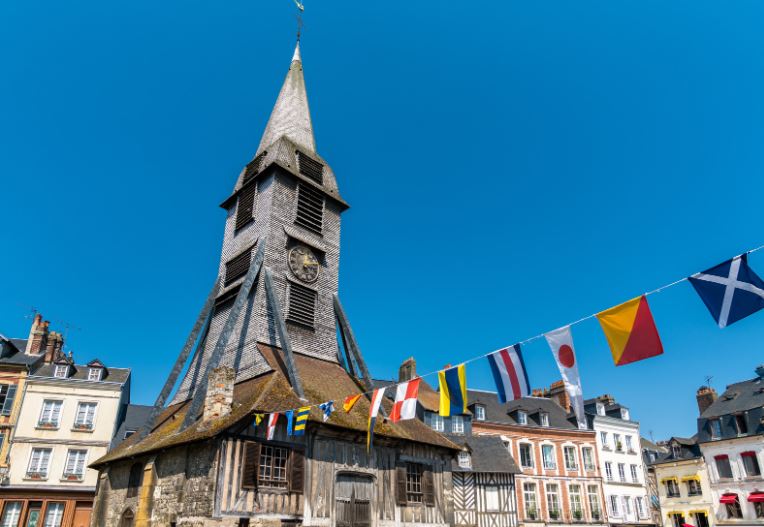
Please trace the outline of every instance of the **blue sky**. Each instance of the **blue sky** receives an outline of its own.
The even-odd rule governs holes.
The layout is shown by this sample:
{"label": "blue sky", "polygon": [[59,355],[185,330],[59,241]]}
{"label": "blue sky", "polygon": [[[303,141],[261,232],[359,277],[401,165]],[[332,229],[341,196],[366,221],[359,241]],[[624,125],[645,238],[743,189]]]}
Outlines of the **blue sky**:
{"label": "blue sky", "polygon": [[[393,377],[401,361],[414,354],[422,373],[499,348],[603,309],[764,243],[760,214],[764,177],[764,70],[761,2],[650,1],[444,2],[324,2],[306,0],[303,58],[319,152],[331,163],[351,209],[344,215],[340,294],[374,375]],[[217,270],[224,215],[218,204],[227,197],[242,166],[252,157],[287,68],[294,43],[294,5],[288,0],[254,1],[142,0],[119,4],[86,0],[59,2],[3,2],[0,6],[0,46],[5,50],[0,87],[0,169],[3,200],[0,331],[9,336],[26,336],[32,305],[60,328],[70,323],[67,344],[81,362],[98,356],[107,364],[134,368],[133,402],[152,402],[194,320]],[[657,438],[693,434],[697,412],[693,394],[709,374],[716,389],[751,376],[762,357],[764,314],[720,331],[687,283],[650,298],[666,353],[658,358],[615,369],[596,320],[573,329],[586,396],[611,392]],[[550,352],[542,340],[525,348],[532,385],[541,387],[559,378]],[[467,366],[471,387],[491,388],[487,366],[481,362]],[[764,275],[764,253],[752,255],[751,265]]]}

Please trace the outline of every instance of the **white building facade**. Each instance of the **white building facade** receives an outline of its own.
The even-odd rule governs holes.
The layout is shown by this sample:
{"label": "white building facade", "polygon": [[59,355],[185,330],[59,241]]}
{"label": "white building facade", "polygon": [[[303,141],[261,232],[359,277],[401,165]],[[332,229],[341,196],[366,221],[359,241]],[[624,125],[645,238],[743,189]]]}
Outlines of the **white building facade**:
{"label": "white building facade", "polygon": [[586,401],[586,411],[589,428],[595,432],[597,448],[609,521],[611,526],[629,525],[654,525],[650,509],[651,507],[640,442],[640,430],[639,423],[630,419],[628,408],[618,405],[608,394],[593,400]]}

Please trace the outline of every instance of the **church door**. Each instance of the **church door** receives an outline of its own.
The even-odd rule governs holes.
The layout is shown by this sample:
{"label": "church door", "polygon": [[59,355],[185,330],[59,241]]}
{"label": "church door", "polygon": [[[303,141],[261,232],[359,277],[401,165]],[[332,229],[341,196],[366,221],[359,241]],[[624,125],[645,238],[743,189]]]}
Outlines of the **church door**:
{"label": "church door", "polygon": [[336,508],[335,512],[336,522],[336,527],[371,527],[372,511],[373,480],[370,476],[355,474],[341,474],[336,477],[335,496]]}

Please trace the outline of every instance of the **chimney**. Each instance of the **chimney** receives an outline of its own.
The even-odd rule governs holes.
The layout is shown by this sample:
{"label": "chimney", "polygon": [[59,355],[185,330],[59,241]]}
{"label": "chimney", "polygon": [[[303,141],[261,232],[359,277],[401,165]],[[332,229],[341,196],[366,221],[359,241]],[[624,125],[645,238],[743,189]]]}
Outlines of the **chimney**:
{"label": "chimney", "polygon": [[716,391],[712,387],[708,386],[702,386],[697,390],[696,395],[697,404],[699,409],[699,413],[701,414],[714,403],[718,396]]}
{"label": "chimney", "polygon": [[554,382],[550,387],[549,392],[549,397],[556,401],[566,412],[571,412],[571,402],[568,394],[565,388],[564,382],[561,380]]}
{"label": "chimney", "polygon": [[45,354],[44,363],[53,363],[61,354],[64,342],[62,333],[51,331],[48,336],[47,343],[45,350]]}
{"label": "chimney", "polygon": [[47,344],[49,329],[49,321],[42,321],[42,317],[39,313],[35,315],[30,331],[25,352],[27,355],[38,355],[44,352]]}
{"label": "chimney", "polygon": [[398,382],[404,382],[409,381],[417,376],[416,371],[416,362],[414,358],[410,357],[402,363],[399,369],[399,373]]}
{"label": "chimney", "polygon": [[607,406],[615,404],[615,400],[613,396],[609,394],[605,394],[598,397],[597,400]]}
{"label": "chimney", "polygon": [[226,416],[230,413],[232,409],[235,374],[234,369],[228,366],[221,366],[212,370],[211,374],[209,375],[207,391],[205,399],[202,421],[209,421],[209,420]]}
{"label": "chimney", "polygon": [[756,369],[755,371],[759,379],[764,379],[764,364],[760,364]]}

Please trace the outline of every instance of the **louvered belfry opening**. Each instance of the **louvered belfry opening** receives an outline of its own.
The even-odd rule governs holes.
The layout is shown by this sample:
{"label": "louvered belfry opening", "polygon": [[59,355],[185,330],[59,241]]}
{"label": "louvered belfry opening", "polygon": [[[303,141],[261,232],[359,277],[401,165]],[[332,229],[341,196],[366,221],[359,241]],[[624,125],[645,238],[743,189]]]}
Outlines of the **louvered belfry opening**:
{"label": "louvered belfry opening", "polygon": [[245,185],[255,177],[259,172],[263,161],[268,152],[264,151],[256,156],[254,160],[249,163],[246,168],[245,173],[242,179],[242,185]]}
{"label": "louvered belfry opening", "polygon": [[297,152],[299,168],[299,172],[307,177],[320,184],[323,184],[323,169],[324,165],[299,151]]}
{"label": "louvered belfry opening", "polygon": [[296,224],[318,234],[322,234],[323,220],[324,198],[320,191],[313,188],[306,184],[300,183],[298,186],[298,195]]}
{"label": "louvered belfry opening", "polygon": [[249,224],[253,220],[254,214],[255,199],[257,191],[257,182],[253,182],[243,187],[239,195],[237,210],[235,230],[238,230]]}
{"label": "louvered belfry opening", "polygon": [[314,327],[317,292],[311,289],[291,281],[289,284],[289,297],[287,317],[287,321],[306,327],[313,329]]}
{"label": "louvered belfry opening", "polygon": [[226,263],[225,276],[225,286],[229,285],[238,279],[244,276],[248,272],[251,260],[252,248],[251,248],[235,257]]}

